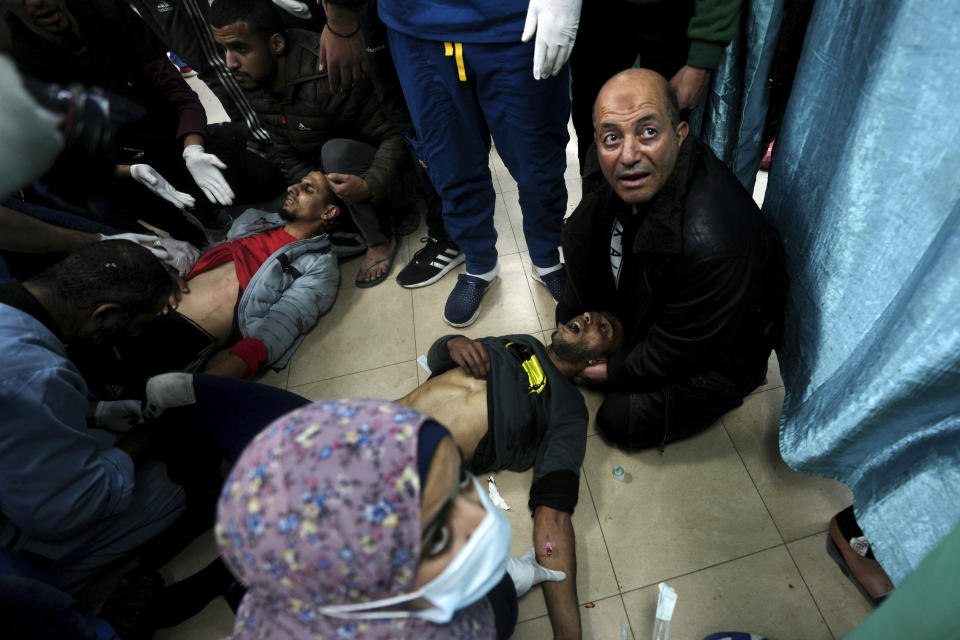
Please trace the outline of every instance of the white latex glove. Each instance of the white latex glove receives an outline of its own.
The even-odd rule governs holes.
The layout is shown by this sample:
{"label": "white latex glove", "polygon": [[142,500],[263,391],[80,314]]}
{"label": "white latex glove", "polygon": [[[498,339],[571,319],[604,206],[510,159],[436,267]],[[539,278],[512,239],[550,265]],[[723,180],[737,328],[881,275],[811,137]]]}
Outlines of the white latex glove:
{"label": "white latex glove", "polygon": [[142,422],[141,409],[141,402],[137,400],[120,400],[116,401],[101,401],[96,405],[94,415],[94,422],[97,427],[108,429],[117,432],[127,432],[135,425]]}
{"label": "white latex glove", "polygon": [[273,4],[295,17],[307,20],[311,19],[312,15],[308,5],[302,2],[295,0],[273,0]]}
{"label": "white latex glove", "polygon": [[167,409],[196,404],[196,398],[193,383],[193,374],[184,372],[172,372],[151,377],[147,381],[145,390],[146,406],[143,415],[148,418],[154,419],[159,417]]}
{"label": "white latex glove", "polygon": [[225,206],[232,204],[234,193],[220,170],[228,168],[215,154],[205,153],[203,145],[188,145],[184,150],[182,156],[189,172],[210,202],[215,202]]}
{"label": "white latex glove", "polygon": [[159,259],[164,263],[175,269],[181,277],[185,277],[192,269],[200,257],[200,251],[188,242],[152,235],[132,233],[124,233],[111,236],[100,235],[103,240],[126,240],[140,244],[147,248]]}
{"label": "white latex glove", "polygon": [[581,7],[581,0],[530,0],[521,42],[528,42],[536,32],[533,68],[533,77],[538,80],[557,75],[571,54],[577,32]]}
{"label": "white latex glove", "polygon": [[171,203],[179,209],[186,207],[192,207],[196,204],[194,197],[190,194],[178,191],[150,165],[144,164],[135,164],[130,166],[131,177],[155,194]]}
{"label": "white latex glove", "polygon": [[567,578],[565,572],[545,568],[537,562],[534,547],[530,548],[520,556],[508,558],[507,571],[513,581],[518,597],[526,593],[531,587],[544,581],[558,582]]}

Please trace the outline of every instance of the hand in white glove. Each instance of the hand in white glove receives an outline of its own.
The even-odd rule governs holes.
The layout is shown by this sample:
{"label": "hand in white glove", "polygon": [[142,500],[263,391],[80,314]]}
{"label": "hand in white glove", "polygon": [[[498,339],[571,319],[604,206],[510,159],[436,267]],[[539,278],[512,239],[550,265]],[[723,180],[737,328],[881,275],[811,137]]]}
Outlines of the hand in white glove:
{"label": "hand in white glove", "polygon": [[146,234],[127,233],[110,236],[101,235],[103,240],[126,240],[138,243],[149,249],[157,258],[177,271],[181,277],[186,277],[200,257],[200,251],[188,242]]}
{"label": "hand in white glove", "polygon": [[184,150],[182,155],[188,170],[193,178],[210,202],[215,202],[225,206],[232,204],[234,193],[220,170],[228,168],[215,154],[205,153],[203,145],[188,145]]}
{"label": "hand in white glove", "polygon": [[141,402],[137,400],[120,400],[116,401],[100,401],[96,406],[94,414],[94,422],[97,427],[108,429],[117,432],[127,432],[135,425],[142,421],[141,410]]}
{"label": "hand in white glove", "polygon": [[196,204],[194,197],[190,194],[178,191],[150,165],[144,164],[135,164],[130,166],[130,173],[133,178],[155,194],[171,203],[179,209],[186,207],[192,207]]}
{"label": "hand in white glove", "polygon": [[534,547],[530,548],[520,556],[508,558],[507,571],[513,581],[518,597],[526,593],[531,587],[544,581],[558,582],[567,578],[565,572],[545,568],[537,562]]}
{"label": "hand in white glove", "polygon": [[167,409],[191,405],[196,403],[196,397],[193,384],[194,380],[193,374],[184,372],[172,372],[154,376],[148,379],[145,387],[146,407],[143,415],[148,418],[154,419],[159,417]]}
{"label": "hand in white glove", "polygon": [[300,18],[308,21],[312,16],[311,12],[308,5],[302,2],[295,0],[273,0],[273,4],[295,17]]}
{"label": "hand in white glove", "polygon": [[536,32],[536,38],[534,51],[533,74],[535,79],[543,79],[557,75],[571,53],[577,32],[581,7],[581,0],[530,0],[521,42],[528,42]]}

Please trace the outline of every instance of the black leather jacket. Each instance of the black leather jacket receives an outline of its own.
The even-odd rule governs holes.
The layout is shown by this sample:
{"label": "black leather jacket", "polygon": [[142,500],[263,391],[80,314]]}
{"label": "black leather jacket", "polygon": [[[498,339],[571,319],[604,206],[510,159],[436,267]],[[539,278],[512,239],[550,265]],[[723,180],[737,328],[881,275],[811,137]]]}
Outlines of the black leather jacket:
{"label": "black leather jacket", "polygon": [[[785,291],[781,250],[775,231],[765,222],[750,194],[704,144],[690,135],[683,145],[673,174],[659,194],[636,217],[605,181],[595,181],[596,187],[588,193],[563,227],[562,244],[569,275],[567,287],[555,313],[561,323],[586,310],[609,310],[624,321],[625,348],[608,359],[609,384],[613,390],[640,392],[708,372],[722,375],[747,392],[762,380],[770,350],[780,339]],[[623,260],[618,287],[610,266],[610,239],[615,219],[620,219],[631,233],[623,238]]]}

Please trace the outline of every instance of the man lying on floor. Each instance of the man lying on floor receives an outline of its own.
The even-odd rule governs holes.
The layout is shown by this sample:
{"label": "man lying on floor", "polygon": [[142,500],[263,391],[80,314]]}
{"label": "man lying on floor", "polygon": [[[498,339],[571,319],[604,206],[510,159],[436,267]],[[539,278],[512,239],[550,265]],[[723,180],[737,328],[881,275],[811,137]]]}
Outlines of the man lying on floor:
{"label": "man lying on floor", "polygon": [[[574,535],[570,518],[578,498],[579,471],[585,452],[588,413],[581,395],[569,379],[623,347],[623,329],[618,319],[604,313],[588,312],[559,327],[547,348],[533,337],[521,335],[470,340],[462,336],[448,336],[435,341],[428,355],[433,377],[397,402],[430,414],[447,427],[455,439],[463,457],[475,472],[505,469],[520,471],[535,467],[529,502],[534,514],[534,542],[539,563],[547,568],[564,570],[569,579],[543,586],[556,637],[579,636],[580,627],[576,588]],[[145,418],[163,421],[158,430],[169,448],[161,458],[172,460],[180,472],[210,468],[200,462],[210,449],[232,464],[259,430],[280,416],[311,402],[284,389],[208,375],[170,373],[152,378],[146,386]],[[221,564],[211,566],[177,592],[190,593],[197,608],[204,606],[220,587],[224,589],[233,582]],[[194,608],[165,607],[164,624],[173,624],[193,614]],[[189,452],[176,443],[191,441]]]}
{"label": "man lying on floor", "polygon": [[471,340],[462,336],[445,336],[434,343],[427,356],[432,378],[397,402],[429,414],[448,427],[471,470],[476,473],[505,469],[519,471],[535,467],[529,503],[534,519],[534,545],[539,563],[548,568],[567,572],[568,580],[542,585],[555,637],[579,636],[580,626],[577,598],[575,548],[571,516],[578,499],[579,470],[585,454],[588,414],[583,398],[570,379],[622,347],[623,327],[617,318],[603,312],[587,312],[557,327],[547,348],[531,336],[518,335]]}
{"label": "man lying on floor", "polygon": [[227,241],[208,249],[187,277],[190,292],[183,295],[176,310],[145,325],[139,335],[117,344],[114,361],[95,360],[80,353],[71,354],[87,378],[100,392],[116,397],[139,397],[147,377],[170,370],[200,371],[215,352],[229,345],[229,357],[208,369],[208,373],[236,378],[250,376],[267,366],[279,369],[285,366],[307,332],[334,303],[339,285],[338,258],[364,249],[358,237],[345,234],[354,244],[334,244],[329,234],[342,210],[342,203],[330,189],[322,172],[312,172],[290,187],[281,209],[275,215],[252,209],[245,212],[232,224]]}

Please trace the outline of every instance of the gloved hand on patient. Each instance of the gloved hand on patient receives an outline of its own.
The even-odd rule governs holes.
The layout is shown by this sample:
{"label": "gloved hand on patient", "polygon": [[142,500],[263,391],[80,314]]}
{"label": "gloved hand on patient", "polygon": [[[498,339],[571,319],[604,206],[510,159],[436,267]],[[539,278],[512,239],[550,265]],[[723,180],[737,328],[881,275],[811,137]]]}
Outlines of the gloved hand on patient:
{"label": "gloved hand on patient", "polygon": [[545,568],[537,562],[534,547],[530,548],[520,556],[508,558],[507,571],[513,581],[518,597],[523,595],[533,586],[545,581],[559,582],[567,578],[565,572]]}

